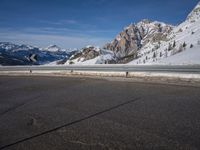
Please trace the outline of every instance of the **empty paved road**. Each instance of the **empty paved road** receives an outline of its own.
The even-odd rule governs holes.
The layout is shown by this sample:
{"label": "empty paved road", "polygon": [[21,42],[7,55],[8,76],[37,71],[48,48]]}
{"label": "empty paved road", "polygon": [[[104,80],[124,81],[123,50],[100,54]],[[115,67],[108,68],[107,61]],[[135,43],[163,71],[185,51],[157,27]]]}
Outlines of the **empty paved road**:
{"label": "empty paved road", "polygon": [[53,150],[102,149],[113,149],[166,150],[175,150],[179,149],[184,150],[200,150],[200,89],[195,87],[189,87],[141,83],[135,83],[110,81],[97,79],[61,77],[12,77],[0,76],[0,149],[19,150]]}

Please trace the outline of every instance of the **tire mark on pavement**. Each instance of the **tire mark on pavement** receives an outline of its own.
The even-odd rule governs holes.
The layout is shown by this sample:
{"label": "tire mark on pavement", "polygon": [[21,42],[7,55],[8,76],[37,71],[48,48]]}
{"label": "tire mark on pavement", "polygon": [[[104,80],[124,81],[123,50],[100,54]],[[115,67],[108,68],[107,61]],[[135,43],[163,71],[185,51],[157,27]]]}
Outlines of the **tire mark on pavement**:
{"label": "tire mark on pavement", "polygon": [[137,101],[141,99],[142,98],[135,98],[135,99],[128,101],[125,102],[114,106],[101,111],[95,113],[82,118],[69,123],[64,124],[56,127],[54,128],[40,133],[26,138],[18,140],[18,141],[8,144],[4,145],[5,146],[0,147],[0,150],[16,145],[32,139],[36,138],[49,133],[56,131],[64,127],[66,127],[70,126],[74,124],[76,124],[89,119],[97,116],[102,114],[113,110],[123,106]]}
{"label": "tire mark on pavement", "polygon": [[33,101],[37,101],[39,97],[41,97],[41,95],[40,95],[38,96],[37,96],[27,99],[28,100],[25,100],[29,102],[24,102],[17,105],[13,107],[9,108],[6,110],[0,113],[0,117],[1,117],[6,114],[12,111],[16,111],[15,110],[24,106],[33,102]]}

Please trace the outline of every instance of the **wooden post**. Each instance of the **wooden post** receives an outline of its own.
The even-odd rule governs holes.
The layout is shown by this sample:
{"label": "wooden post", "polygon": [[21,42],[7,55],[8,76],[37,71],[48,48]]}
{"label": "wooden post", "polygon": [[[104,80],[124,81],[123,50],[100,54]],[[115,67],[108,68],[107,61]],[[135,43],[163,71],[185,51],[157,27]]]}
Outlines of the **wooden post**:
{"label": "wooden post", "polygon": [[128,70],[126,73],[126,79],[128,76]]}

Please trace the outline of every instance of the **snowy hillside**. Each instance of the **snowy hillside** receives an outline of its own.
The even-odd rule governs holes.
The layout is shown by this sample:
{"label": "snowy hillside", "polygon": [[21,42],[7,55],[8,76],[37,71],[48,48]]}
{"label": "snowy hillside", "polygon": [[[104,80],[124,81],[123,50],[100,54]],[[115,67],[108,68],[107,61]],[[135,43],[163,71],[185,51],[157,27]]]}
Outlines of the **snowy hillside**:
{"label": "snowy hillside", "polygon": [[139,51],[138,58],[129,63],[130,64],[158,64],[162,62],[165,62],[165,64],[188,64],[186,63],[192,64],[193,61],[196,64],[200,64],[200,56],[198,60],[197,57],[199,53],[200,43],[200,3],[198,3],[198,4],[191,13],[190,13],[185,21],[179,25],[173,28],[171,32],[167,37],[168,41],[160,41],[157,43],[149,43]]}
{"label": "snowy hillside", "polygon": [[67,65],[71,64],[84,65],[103,64],[106,64],[112,62],[110,61],[115,62],[114,55],[115,54],[111,51],[98,48],[100,47],[96,47],[89,45],[91,46],[87,46],[80,51],[76,53],[69,58],[65,64]]}
{"label": "snowy hillside", "polygon": [[200,64],[200,45],[197,46],[192,48],[184,51],[175,55],[162,59],[154,63],[155,64],[172,65],[195,65]]}
{"label": "snowy hillside", "polygon": [[107,44],[102,48],[96,48],[92,46],[87,47],[78,52],[74,55],[65,63],[66,65],[73,64],[85,65],[96,64],[127,64],[140,65],[151,64],[200,64],[200,55],[199,51],[200,45],[200,3],[195,7],[184,22],[177,26],[173,26],[162,22],[154,21],[150,21],[146,19],[139,22],[135,24],[131,24],[123,29],[116,37],[112,42]]}

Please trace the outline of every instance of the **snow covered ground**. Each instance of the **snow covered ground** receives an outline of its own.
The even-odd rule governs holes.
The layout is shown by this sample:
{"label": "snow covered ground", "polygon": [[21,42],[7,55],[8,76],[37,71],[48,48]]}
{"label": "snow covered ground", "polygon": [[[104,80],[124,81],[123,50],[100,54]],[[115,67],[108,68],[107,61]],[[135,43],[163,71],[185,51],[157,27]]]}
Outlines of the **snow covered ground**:
{"label": "snow covered ground", "polygon": [[186,20],[184,22],[177,26],[175,26],[171,33],[167,36],[168,41],[161,41],[156,43],[152,43],[150,42],[141,49],[138,53],[139,58],[132,61],[127,64],[139,65],[164,64],[169,64],[173,65],[178,64],[200,64],[200,3],[197,4],[197,5],[188,16]]}
{"label": "snow covered ground", "polygon": [[200,64],[200,45],[198,46],[197,46],[193,48],[187,50],[177,54],[163,59],[158,61],[158,62],[153,63],[153,64],[157,64],[172,65],[191,65]]}
{"label": "snow covered ground", "polygon": [[[101,64],[105,64],[105,61],[112,60],[113,59],[113,55],[109,54],[105,54],[107,55],[101,55],[93,59],[92,59],[85,61],[81,62],[83,61],[76,61],[79,59],[74,60],[74,64],[77,65],[90,65]],[[66,65],[68,65],[67,63]]]}
{"label": "snow covered ground", "polygon": [[[114,60],[114,54],[113,52],[109,50],[101,49],[99,47],[95,47],[90,45],[82,49],[79,53],[81,52],[82,53],[78,57],[74,59],[74,55],[72,55],[70,59],[64,64],[67,65],[72,64],[75,65],[86,65],[103,64],[107,64],[108,61]],[[85,57],[90,54],[91,56],[91,53],[99,53],[97,54],[99,55],[94,58],[90,58],[92,59],[84,60],[86,59]]]}

